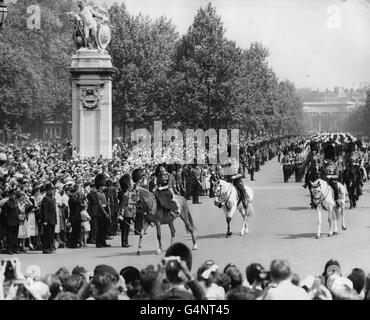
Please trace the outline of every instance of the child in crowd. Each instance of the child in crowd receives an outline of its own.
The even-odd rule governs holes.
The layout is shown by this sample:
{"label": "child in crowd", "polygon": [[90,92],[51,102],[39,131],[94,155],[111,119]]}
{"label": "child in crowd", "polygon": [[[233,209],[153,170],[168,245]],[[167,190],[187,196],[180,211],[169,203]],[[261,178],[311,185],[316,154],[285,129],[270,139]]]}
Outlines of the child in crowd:
{"label": "child in crowd", "polygon": [[83,246],[86,247],[87,239],[88,239],[91,228],[90,224],[91,218],[88,213],[87,210],[87,205],[85,202],[82,207],[81,216],[81,224],[82,242]]}

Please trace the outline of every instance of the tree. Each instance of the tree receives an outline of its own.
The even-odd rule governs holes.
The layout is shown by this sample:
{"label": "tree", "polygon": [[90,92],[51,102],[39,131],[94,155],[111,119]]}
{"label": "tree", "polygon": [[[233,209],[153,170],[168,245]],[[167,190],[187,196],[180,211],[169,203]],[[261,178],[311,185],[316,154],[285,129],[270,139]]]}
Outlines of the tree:
{"label": "tree", "polygon": [[170,90],[168,75],[171,69],[172,62],[171,57],[175,41],[178,36],[171,21],[162,17],[153,22],[150,18],[139,15],[134,17],[129,15],[124,4],[115,4],[109,9],[112,26],[112,41],[110,45],[110,52],[112,56],[114,66],[120,71],[113,84],[113,106],[114,118],[119,122],[128,118],[134,118],[137,123],[151,122],[158,117],[168,114],[168,106],[170,94]]}

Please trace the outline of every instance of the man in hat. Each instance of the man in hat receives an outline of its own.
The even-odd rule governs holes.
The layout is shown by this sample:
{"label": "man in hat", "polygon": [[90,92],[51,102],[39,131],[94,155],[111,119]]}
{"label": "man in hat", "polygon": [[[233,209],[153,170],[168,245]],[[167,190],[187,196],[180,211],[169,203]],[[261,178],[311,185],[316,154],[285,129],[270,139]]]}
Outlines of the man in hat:
{"label": "man in hat", "polygon": [[4,220],[6,228],[6,243],[7,253],[10,254],[19,253],[18,248],[18,239],[17,241],[18,236],[19,220],[18,218],[20,213],[16,201],[16,189],[11,189],[8,193],[9,199],[5,203],[2,208],[2,215],[4,216]]}
{"label": "man in hat", "polygon": [[56,201],[54,195],[54,186],[49,182],[45,187],[46,194],[41,203],[40,211],[41,215],[41,219],[43,227],[43,254],[51,254],[54,250],[53,244],[54,240],[54,236],[55,226],[57,222],[56,211]]}
{"label": "man in hat", "polygon": [[157,179],[157,190],[156,194],[158,201],[162,208],[168,211],[170,215],[175,217],[180,214],[180,205],[178,201],[175,196],[174,187],[175,183],[172,175],[166,171],[166,166],[163,164],[159,166],[159,171]]}
{"label": "man in hat", "polygon": [[108,204],[107,199],[105,194],[106,182],[106,178],[104,174],[98,174],[95,178],[95,184],[97,191],[98,208],[97,213],[97,225],[96,246],[97,248],[110,247],[110,245],[106,243],[107,231],[107,224],[109,221]]}

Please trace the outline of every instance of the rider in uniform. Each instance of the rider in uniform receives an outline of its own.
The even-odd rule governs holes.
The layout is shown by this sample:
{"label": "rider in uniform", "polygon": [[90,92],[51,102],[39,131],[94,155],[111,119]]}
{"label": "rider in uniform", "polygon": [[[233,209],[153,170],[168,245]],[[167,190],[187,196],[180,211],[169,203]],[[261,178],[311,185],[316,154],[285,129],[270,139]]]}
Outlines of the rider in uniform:
{"label": "rider in uniform", "polygon": [[175,192],[174,188],[175,184],[174,178],[171,174],[167,172],[165,164],[159,165],[159,171],[157,174],[157,187],[156,196],[160,204],[165,210],[169,211],[172,217],[176,217],[180,215],[180,205],[179,201],[175,198]]}
{"label": "rider in uniform", "polygon": [[334,199],[336,203],[336,204],[339,208],[338,198],[339,200],[339,192],[337,182],[339,177],[338,176],[338,169],[335,160],[335,146],[330,142],[324,146],[324,163],[322,171],[322,178],[327,181],[327,182],[333,190],[334,194]]}
{"label": "rider in uniform", "polygon": [[[237,170],[236,174],[234,174],[231,178],[232,183],[235,187],[237,189],[239,200],[240,203],[241,201],[244,208],[245,209],[247,209],[247,197],[246,193],[242,179],[245,178],[243,167],[241,163],[240,163],[238,168],[236,168],[235,165],[231,165],[231,170]],[[237,164],[235,163],[233,162],[233,164]]]}

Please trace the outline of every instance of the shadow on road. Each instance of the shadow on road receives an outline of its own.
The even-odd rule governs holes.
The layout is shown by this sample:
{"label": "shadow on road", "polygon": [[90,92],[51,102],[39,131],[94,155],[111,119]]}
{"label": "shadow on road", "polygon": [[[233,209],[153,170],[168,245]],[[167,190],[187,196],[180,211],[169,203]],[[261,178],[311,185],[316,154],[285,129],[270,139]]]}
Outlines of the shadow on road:
{"label": "shadow on road", "polygon": [[[110,258],[124,256],[137,256],[137,252],[135,251],[136,252],[131,252],[123,253],[125,252],[113,254],[112,255],[96,256],[93,258]],[[143,251],[142,250],[141,255],[156,255],[156,251],[154,250]]]}
{"label": "shadow on road", "polygon": [[276,209],[283,210],[298,211],[308,210],[310,208],[306,206],[293,206],[295,207],[290,207],[278,208]]}
{"label": "shadow on road", "polygon": [[289,240],[293,239],[310,238],[315,238],[316,234],[317,233],[301,233],[297,234],[278,234],[278,236],[280,236],[284,239],[289,239]]}
{"label": "shadow on road", "polygon": [[217,234],[205,235],[197,236],[197,240],[206,239],[214,239],[225,238],[226,234],[227,233],[221,233]]}

